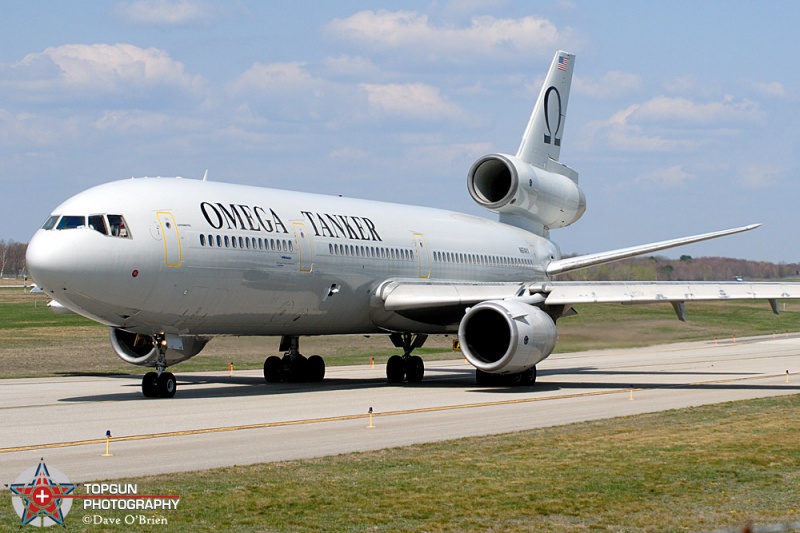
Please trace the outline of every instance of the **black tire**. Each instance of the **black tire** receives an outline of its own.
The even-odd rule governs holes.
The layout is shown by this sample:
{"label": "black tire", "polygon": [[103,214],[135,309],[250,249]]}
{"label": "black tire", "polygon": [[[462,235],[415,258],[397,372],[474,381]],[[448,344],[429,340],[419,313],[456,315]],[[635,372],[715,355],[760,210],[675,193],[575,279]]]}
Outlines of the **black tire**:
{"label": "black tire", "polygon": [[410,356],[405,361],[405,369],[407,381],[410,383],[418,383],[422,381],[424,374],[424,363],[421,357],[417,356]]}
{"label": "black tire", "polygon": [[155,372],[148,372],[143,376],[142,383],[142,392],[145,397],[149,398],[153,398],[158,397],[158,390],[156,380],[157,382],[158,374]]}
{"label": "black tire", "polygon": [[175,396],[177,389],[177,383],[174,375],[169,372],[162,372],[160,376],[158,376],[156,383],[159,398],[171,398]]}
{"label": "black tire", "polygon": [[387,381],[390,383],[402,383],[405,376],[405,364],[403,358],[398,355],[392,355],[387,362],[386,369]]}
{"label": "black tire", "polygon": [[288,381],[299,382],[306,381],[307,358],[299,354],[289,360],[288,367],[288,378],[284,375],[284,381]]}
{"label": "black tire", "polygon": [[265,360],[263,368],[264,378],[267,383],[273,383],[280,382],[282,378],[283,363],[280,357],[274,356],[270,356]]}
{"label": "black tire", "polygon": [[495,376],[476,368],[476,381],[478,386],[491,386],[495,384]]}
{"label": "black tire", "polygon": [[326,369],[323,358],[318,355],[314,355],[308,358],[305,369],[307,382],[322,382],[324,378]]}

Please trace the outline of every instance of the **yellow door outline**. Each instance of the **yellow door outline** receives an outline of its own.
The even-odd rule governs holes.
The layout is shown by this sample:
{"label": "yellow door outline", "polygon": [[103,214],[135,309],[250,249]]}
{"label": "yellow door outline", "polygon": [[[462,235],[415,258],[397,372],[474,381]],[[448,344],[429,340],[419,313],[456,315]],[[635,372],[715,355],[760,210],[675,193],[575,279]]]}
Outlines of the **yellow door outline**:
{"label": "yellow door outline", "polygon": [[299,271],[303,273],[309,273],[313,270],[312,253],[312,248],[309,234],[303,222],[292,222],[293,227],[297,241],[298,246],[299,266]]}
{"label": "yellow door outline", "polygon": [[163,238],[163,243],[165,254],[165,265],[171,267],[177,267],[181,265],[182,261],[182,250],[180,241],[180,237],[177,224],[171,212],[157,212],[157,217]]}
{"label": "yellow door outline", "polygon": [[419,278],[430,278],[430,256],[429,256],[423,234],[417,233],[413,233],[413,239],[418,259],[419,271]]}

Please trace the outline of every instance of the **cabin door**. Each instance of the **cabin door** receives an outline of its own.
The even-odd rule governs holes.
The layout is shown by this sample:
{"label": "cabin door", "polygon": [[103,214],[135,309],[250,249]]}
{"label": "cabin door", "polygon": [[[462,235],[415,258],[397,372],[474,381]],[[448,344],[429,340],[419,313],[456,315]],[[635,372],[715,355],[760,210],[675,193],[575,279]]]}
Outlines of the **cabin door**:
{"label": "cabin door", "polygon": [[165,265],[171,267],[177,267],[181,265],[182,261],[182,252],[178,227],[173,215],[169,212],[157,212],[157,216],[160,229],[162,235],[165,254]]}

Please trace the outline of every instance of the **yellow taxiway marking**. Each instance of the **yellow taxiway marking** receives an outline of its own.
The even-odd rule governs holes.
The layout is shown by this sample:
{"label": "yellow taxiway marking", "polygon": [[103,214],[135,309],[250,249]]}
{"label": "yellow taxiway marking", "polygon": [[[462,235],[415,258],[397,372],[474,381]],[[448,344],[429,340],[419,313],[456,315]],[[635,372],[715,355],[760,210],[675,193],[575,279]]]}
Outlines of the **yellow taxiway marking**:
{"label": "yellow taxiway marking", "polygon": [[[197,435],[255,429],[260,429],[331,422],[367,419],[369,413],[348,415],[240,425],[125,436],[112,438],[112,442],[117,442]],[[635,387],[620,389],[566,394],[555,396],[546,396],[460,404],[429,407],[373,413],[375,417],[384,417],[486,407],[529,403],[625,393],[636,391],[650,390],[655,387]],[[0,453],[7,453],[106,443],[105,438],[71,441],[4,448],[0,448]],[[669,385],[659,388],[671,388],[683,386],[695,386],[780,377],[785,375],[761,375],[718,380]]]}

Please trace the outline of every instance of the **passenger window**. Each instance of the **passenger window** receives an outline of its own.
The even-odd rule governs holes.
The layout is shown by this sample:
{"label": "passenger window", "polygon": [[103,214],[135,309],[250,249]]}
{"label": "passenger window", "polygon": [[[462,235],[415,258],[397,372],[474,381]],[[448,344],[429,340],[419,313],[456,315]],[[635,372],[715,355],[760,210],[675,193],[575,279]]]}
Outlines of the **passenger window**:
{"label": "passenger window", "polygon": [[109,214],[107,217],[110,228],[110,232],[111,236],[123,238],[131,238],[128,227],[122,215],[113,215]]}
{"label": "passenger window", "polygon": [[108,235],[108,230],[106,225],[105,218],[101,215],[92,215],[88,217],[89,227],[94,230],[99,232],[104,235]]}
{"label": "passenger window", "polygon": [[56,229],[59,230],[85,228],[85,217],[81,216],[63,216],[59,222]]}
{"label": "passenger window", "polygon": [[50,230],[54,228],[60,217],[60,215],[53,215],[48,218],[44,224],[43,223],[42,229],[46,230]]}

